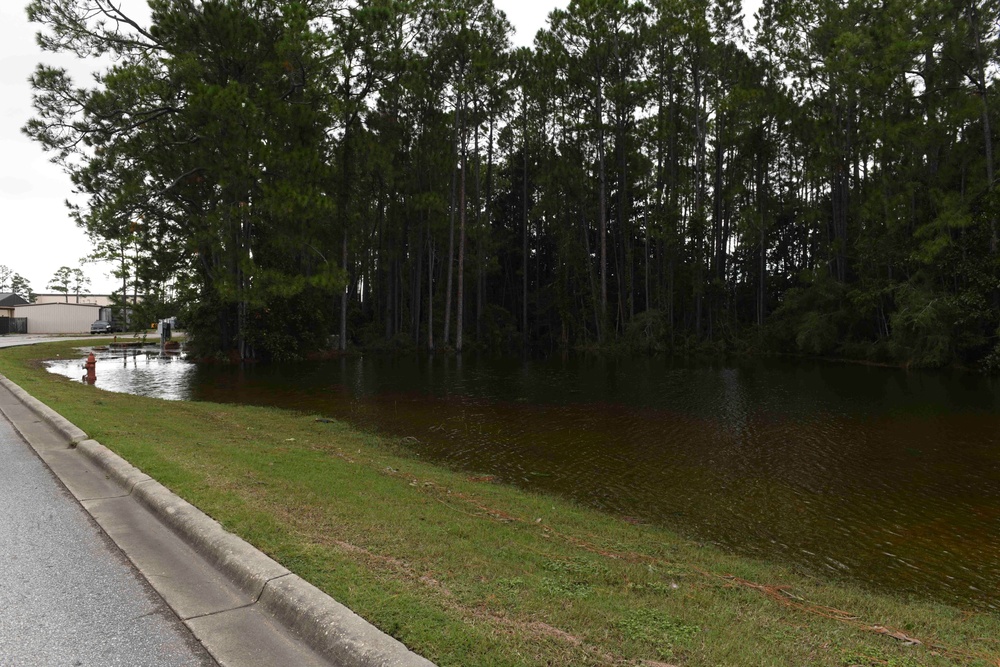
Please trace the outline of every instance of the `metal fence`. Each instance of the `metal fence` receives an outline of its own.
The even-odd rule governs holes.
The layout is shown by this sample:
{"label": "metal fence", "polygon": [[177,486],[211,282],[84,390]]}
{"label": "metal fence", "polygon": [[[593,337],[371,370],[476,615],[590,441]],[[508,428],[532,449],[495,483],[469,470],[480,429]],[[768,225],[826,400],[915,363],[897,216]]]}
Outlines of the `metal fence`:
{"label": "metal fence", "polygon": [[0,335],[15,334],[27,334],[27,318],[20,318],[0,317]]}

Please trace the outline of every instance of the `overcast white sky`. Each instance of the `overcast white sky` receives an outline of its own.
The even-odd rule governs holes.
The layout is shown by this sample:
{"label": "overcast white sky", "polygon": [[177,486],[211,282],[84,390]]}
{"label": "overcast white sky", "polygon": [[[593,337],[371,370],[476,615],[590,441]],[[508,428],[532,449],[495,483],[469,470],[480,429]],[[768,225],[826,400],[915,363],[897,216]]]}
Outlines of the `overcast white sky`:
{"label": "overcast white sky", "polygon": [[[27,139],[19,130],[32,115],[30,86],[26,82],[38,62],[62,65],[84,77],[96,66],[64,59],[59,62],[53,54],[42,53],[35,43],[36,26],[28,23],[24,9],[28,0],[0,0],[0,264],[26,277],[36,293],[50,292],[46,286],[59,266],[81,267],[91,280],[93,293],[110,293],[116,286],[108,265],[79,263],[92,250],[85,235],[70,219],[64,201],[72,196],[70,182],[58,166],[51,163],[38,145]],[[569,0],[494,0],[496,6],[505,12],[516,30],[514,45],[530,45],[537,31],[544,26],[549,12],[556,7],[565,8]],[[128,13],[130,7],[137,8],[137,14],[146,15],[145,0],[121,0],[122,8]],[[745,5],[757,5],[760,0],[745,0]]]}

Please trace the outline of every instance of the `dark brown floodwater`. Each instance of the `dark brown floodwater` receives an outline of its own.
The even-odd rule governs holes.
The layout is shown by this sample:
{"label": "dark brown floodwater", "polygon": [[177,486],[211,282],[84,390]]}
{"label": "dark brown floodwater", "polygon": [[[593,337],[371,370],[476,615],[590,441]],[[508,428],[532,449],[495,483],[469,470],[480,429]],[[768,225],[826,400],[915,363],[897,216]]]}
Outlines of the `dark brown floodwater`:
{"label": "dark brown floodwater", "polygon": [[[555,493],[603,510],[670,527],[693,538],[887,590],[979,608],[1000,609],[1000,385],[993,379],[959,373],[934,373],[809,362],[762,361],[693,365],[664,359],[575,357],[545,361],[373,356],[331,362],[241,367],[197,366],[181,360],[163,361],[141,357],[98,362],[98,387],[177,399],[272,405],[334,417],[403,438],[420,457],[534,490]],[[79,379],[79,361],[53,363],[52,370]]]}

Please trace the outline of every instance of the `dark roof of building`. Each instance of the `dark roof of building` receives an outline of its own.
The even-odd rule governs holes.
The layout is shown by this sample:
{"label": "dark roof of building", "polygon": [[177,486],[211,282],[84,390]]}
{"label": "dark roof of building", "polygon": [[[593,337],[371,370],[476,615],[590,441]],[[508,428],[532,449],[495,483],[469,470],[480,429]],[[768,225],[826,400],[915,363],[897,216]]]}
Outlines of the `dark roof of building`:
{"label": "dark roof of building", "polygon": [[0,307],[10,307],[28,304],[28,301],[17,295],[12,293],[0,293]]}

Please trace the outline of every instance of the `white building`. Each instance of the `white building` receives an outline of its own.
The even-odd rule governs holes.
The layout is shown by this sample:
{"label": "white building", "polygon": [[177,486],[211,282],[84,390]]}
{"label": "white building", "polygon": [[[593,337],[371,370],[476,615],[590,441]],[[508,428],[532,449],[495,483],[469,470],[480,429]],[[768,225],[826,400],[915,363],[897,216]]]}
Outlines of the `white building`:
{"label": "white building", "polygon": [[[34,303],[39,304],[62,303],[105,306],[111,306],[113,302],[111,295],[99,294],[77,294],[48,293],[46,294],[36,294]],[[128,303],[135,303],[143,301],[143,295],[139,295],[133,299],[131,294],[127,298]]]}
{"label": "white building", "polygon": [[27,318],[28,334],[70,334],[89,333],[91,324],[99,319],[101,306],[94,304],[56,303],[34,303],[36,304],[19,305],[14,307],[14,317],[21,318]]}

